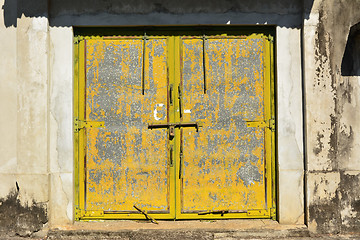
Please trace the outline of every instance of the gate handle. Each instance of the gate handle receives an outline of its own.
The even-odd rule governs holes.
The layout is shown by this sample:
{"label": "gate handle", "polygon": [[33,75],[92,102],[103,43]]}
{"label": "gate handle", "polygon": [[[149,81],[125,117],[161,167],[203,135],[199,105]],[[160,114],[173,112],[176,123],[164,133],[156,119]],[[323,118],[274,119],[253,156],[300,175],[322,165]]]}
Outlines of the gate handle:
{"label": "gate handle", "polygon": [[169,155],[170,159],[170,164],[169,162],[170,167],[173,167],[173,145],[170,145],[170,157]]}
{"label": "gate handle", "polygon": [[170,84],[169,91],[169,96],[170,104],[172,107],[173,103],[173,84]]}
{"label": "gate handle", "polygon": [[183,175],[182,177],[183,173],[183,148],[181,143],[180,148],[180,152],[179,156],[180,154],[179,158],[180,157],[179,172],[179,179],[182,179]]}
{"label": "gate handle", "polygon": [[179,108],[180,118],[182,118],[182,92],[180,86],[178,86],[178,94],[179,104]]}

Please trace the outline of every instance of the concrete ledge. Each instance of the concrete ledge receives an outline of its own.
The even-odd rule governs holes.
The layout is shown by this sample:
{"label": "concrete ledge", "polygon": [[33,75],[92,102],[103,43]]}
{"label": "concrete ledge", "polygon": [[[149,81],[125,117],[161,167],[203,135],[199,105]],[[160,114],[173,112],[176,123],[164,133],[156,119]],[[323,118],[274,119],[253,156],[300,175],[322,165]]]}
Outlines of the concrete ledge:
{"label": "concrete ledge", "polygon": [[91,239],[167,239],[195,239],[199,240],[228,239],[252,239],[267,238],[276,239],[293,237],[298,238],[305,238],[311,236],[305,225],[282,225],[275,221],[269,220],[222,220],[220,221],[159,221],[159,225],[141,221],[116,221],[94,222],[77,222],[70,226],[60,226],[51,229],[48,233],[48,239],[78,239],[82,238]]}
{"label": "concrete ledge", "polygon": [[140,230],[125,230],[113,232],[105,231],[75,230],[68,231],[60,230],[50,231],[48,235],[48,239],[121,239],[126,239],[149,240],[153,239],[168,240],[172,239],[177,240],[194,239],[198,240],[229,239],[260,239],[266,238],[277,239],[293,237],[298,238],[310,237],[308,231],[300,230],[288,230],[284,231],[280,230],[269,230],[265,231],[259,230],[236,231],[207,229],[209,230],[202,229],[194,230],[172,230],[168,229],[164,230],[146,229],[142,229]]}

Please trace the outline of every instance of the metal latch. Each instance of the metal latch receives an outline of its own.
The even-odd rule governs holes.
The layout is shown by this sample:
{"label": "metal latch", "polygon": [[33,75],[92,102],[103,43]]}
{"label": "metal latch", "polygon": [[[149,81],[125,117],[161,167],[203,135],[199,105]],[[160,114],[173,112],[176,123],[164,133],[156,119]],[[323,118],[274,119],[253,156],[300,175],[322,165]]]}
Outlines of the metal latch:
{"label": "metal latch", "polygon": [[175,135],[175,127],[173,126],[169,126],[169,138],[172,139]]}
{"label": "metal latch", "polygon": [[274,117],[265,121],[247,121],[247,127],[255,127],[259,128],[262,127],[266,127],[270,129],[270,130],[274,132],[275,130],[275,119]]}
{"label": "metal latch", "polygon": [[97,128],[104,127],[105,124],[104,121],[88,121],[80,120],[77,118],[75,118],[74,121],[74,132],[79,132],[81,129],[90,127]]}
{"label": "metal latch", "polygon": [[202,123],[200,122],[178,122],[176,123],[149,123],[148,126],[149,129],[160,128],[168,128],[169,132],[169,138],[170,140],[174,138],[175,134],[175,128],[178,127],[195,127],[198,133],[199,127],[202,127]]}
{"label": "metal latch", "polygon": [[174,128],[181,127],[195,127],[198,132],[198,129],[203,126],[202,122],[176,122],[174,123],[149,123],[148,126],[149,129],[158,128],[170,128],[172,132]]}

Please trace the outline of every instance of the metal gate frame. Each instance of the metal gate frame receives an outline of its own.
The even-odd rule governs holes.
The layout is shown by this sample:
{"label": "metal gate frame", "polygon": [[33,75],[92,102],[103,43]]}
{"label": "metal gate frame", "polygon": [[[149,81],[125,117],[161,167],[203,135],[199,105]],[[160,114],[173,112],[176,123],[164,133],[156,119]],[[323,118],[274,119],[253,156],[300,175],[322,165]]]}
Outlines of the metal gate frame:
{"label": "metal gate frame", "polygon": [[[266,195],[268,202],[268,209],[254,209],[239,213],[229,213],[222,217],[217,213],[203,215],[200,217],[195,213],[181,214],[180,183],[176,178],[175,167],[170,170],[170,178],[174,179],[175,186],[170,187],[170,207],[171,211],[170,214],[151,214],[151,217],[158,219],[220,219],[243,218],[269,218],[276,219],[276,191],[277,187],[276,178],[275,116],[275,92],[274,37],[275,35],[272,29],[257,27],[233,27],[224,26],[206,28],[206,34],[213,36],[242,36],[245,38],[264,38],[266,41],[265,47],[264,72],[265,78],[264,91],[265,119],[272,119],[272,121],[255,123],[260,127],[265,127],[265,150],[271,149],[271,151],[265,151],[265,178],[267,190]],[[129,36],[142,39],[144,35],[144,28],[136,28],[132,29],[126,28],[94,28],[90,29],[80,29],[74,38],[74,141],[75,203],[75,220],[110,219],[140,219],[149,218],[146,213],[133,214],[105,213],[102,211],[85,210],[85,168],[84,163],[85,155],[84,151],[85,147],[85,133],[81,129],[86,128],[88,123],[84,121],[84,113],[81,109],[85,108],[85,75],[84,40],[89,39],[117,39]],[[171,27],[155,28],[153,27],[147,31],[153,36],[168,37],[169,50],[168,55],[168,60],[173,66],[175,61],[179,61],[180,57],[181,36],[200,36],[204,34],[205,30],[191,30],[186,27],[181,28],[177,27]],[[179,85],[180,81],[180,65],[170,68],[169,75],[173,76],[175,84]],[[175,129],[175,142],[180,142],[180,129]],[[179,156],[180,150],[177,143],[174,152],[175,156]],[[169,121],[179,122],[180,119],[174,118]],[[174,91],[174,98],[178,98],[177,91]],[[179,166],[180,162],[176,162],[174,166]],[[173,157],[178,161],[179,157]],[[103,34],[98,35],[99,31]]]}

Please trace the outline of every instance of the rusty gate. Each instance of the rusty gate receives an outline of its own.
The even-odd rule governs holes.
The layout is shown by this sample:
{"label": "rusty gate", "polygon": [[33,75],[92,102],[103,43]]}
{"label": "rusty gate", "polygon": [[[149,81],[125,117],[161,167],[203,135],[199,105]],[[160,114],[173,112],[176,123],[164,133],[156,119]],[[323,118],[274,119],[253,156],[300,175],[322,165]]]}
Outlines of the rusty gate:
{"label": "rusty gate", "polygon": [[275,218],[274,155],[274,136],[275,128],[273,90],[273,41],[271,36],[261,33],[242,34],[230,32],[190,32],[186,34],[162,33],[153,33],[149,31],[141,34],[126,34],[115,36],[78,36],[75,42],[75,111],[74,115],[76,191],[75,211],[76,219],[140,219],[145,218],[164,219],[255,218]]}

